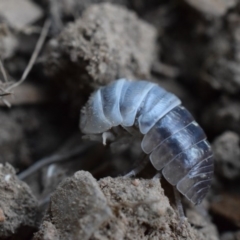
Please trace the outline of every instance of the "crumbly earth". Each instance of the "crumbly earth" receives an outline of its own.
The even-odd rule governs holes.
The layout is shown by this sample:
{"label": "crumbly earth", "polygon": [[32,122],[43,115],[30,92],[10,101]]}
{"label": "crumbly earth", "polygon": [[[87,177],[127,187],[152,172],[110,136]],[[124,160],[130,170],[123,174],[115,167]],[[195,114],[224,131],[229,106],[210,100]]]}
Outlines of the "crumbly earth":
{"label": "crumbly earth", "polygon": [[[201,209],[186,207],[186,215],[193,230],[185,223],[184,231],[178,230],[178,222],[175,211],[165,201],[159,185],[152,183],[155,187],[149,188],[150,180],[141,180],[138,188],[133,188],[132,183],[121,178],[114,179],[108,178],[102,180],[96,185],[106,208],[111,210],[112,218],[99,226],[95,221],[96,234],[92,233],[91,238],[114,238],[110,234],[136,236],[136,232],[147,238],[155,234],[166,234],[172,238],[183,237],[185,229],[190,231],[192,237],[202,236],[206,239],[218,239],[217,230],[222,240],[235,240],[239,238],[240,195],[239,180],[240,95],[240,2],[236,0],[149,0],[12,0],[2,1],[0,13],[0,94],[4,93],[5,87],[20,79],[34,50],[45,19],[50,18],[51,26],[40,54],[23,84],[11,91],[10,95],[4,97],[0,96],[0,163],[10,163],[19,172],[30,166],[39,159],[63,155],[62,148],[76,133],[80,134],[78,125],[80,108],[95,88],[121,77],[128,77],[153,81],[177,95],[206,133],[214,151],[216,164],[212,186]],[[54,214],[62,207],[53,223],[50,217],[41,218],[47,205],[42,206],[41,214],[37,216],[42,229],[33,229],[36,225],[32,216],[38,212],[32,208],[33,200],[29,188],[14,177],[10,178],[7,185],[5,179],[11,171],[7,165],[3,165],[5,173],[1,175],[0,210],[0,228],[7,235],[7,239],[32,239],[32,231],[38,232],[36,236],[41,239],[60,239],[63,233],[72,233],[65,228],[68,221],[72,223],[78,218],[86,223],[85,215],[74,207],[71,213],[67,193],[74,191],[64,185],[58,199],[66,199],[66,205],[55,198]],[[126,173],[136,159],[133,143],[130,150],[110,152],[107,146],[95,147],[73,158],[66,158],[66,162],[53,164],[37,171],[25,180],[40,203],[53,193],[60,182],[78,170],[88,170],[97,179],[107,176],[117,176]],[[167,214],[159,216],[152,208],[163,209],[159,204],[144,205],[135,199],[135,192],[142,199],[148,198],[156,186],[157,191],[154,196],[162,201],[173,213],[171,219]],[[149,166],[136,177],[151,178],[156,171]],[[152,219],[161,225],[166,219],[166,227],[154,225]],[[86,142],[80,141],[75,145],[84,147]],[[161,182],[167,197],[169,189]],[[5,99],[12,104],[12,108],[7,108]],[[13,217],[11,223],[6,216],[6,212]],[[78,222],[73,225],[75,230],[80,230]],[[75,197],[82,190],[77,187]],[[66,151],[74,149],[72,144]],[[30,209],[24,204],[29,201]],[[122,199],[123,191],[127,196]],[[88,210],[93,208],[93,201]],[[130,199],[128,187],[132,194]],[[143,189],[138,193],[136,189]],[[149,196],[144,195],[145,190]],[[63,229],[61,233],[59,226]]]}
{"label": "crumbly earth", "polygon": [[38,204],[36,199],[33,195],[29,187],[23,182],[18,179],[13,168],[9,163],[4,164],[6,165],[0,164],[0,225],[0,239],[12,239],[16,234],[18,237],[18,239],[24,239],[30,236],[37,226],[36,217],[38,208]]}
{"label": "crumbly earth", "polygon": [[216,170],[220,176],[224,177],[225,179],[232,180],[239,177],[240,173],[240,161],[239,163],[240,155],[240,140],[239,136],[235,133],[230,131],[226,131],[228,132],[225,132],[217,138],[215,140],[213,143],[213,149],[216,159]]}
{"label": "crumbly earth", "polygon": [[137,17],[135,13],[117,5],[102,3],[104,4],[92,5],[84,11],[80,18],[66,27],[57,38],[51,40],[45,53],[45,68],[49,76],[57,81],[63,87],[71,93],[71,97],[79,96],[83,88],[86,94],[88,90],[98,86],[106,84],[116,79],[122,78],[145,79],[149,77],[151,65],[155,59],[156,55],[156,30],[151,26]]}
{"label": "crumbly earth", "polygon": [[123,5],[127,6],[132,5],[127,1],[129,0],[80,0],[82,1],[74,0],[60,0],[57,2],[51,2],[51,7],[57,9],[58,13],[62,20],[73,15],[76,17],[77,17],[81,16],[82,12],[87,8],[93,4],[101,3],[106,2],[114,4]]}
{"label": "crumbly earth", "polygon": [[206,234],[195,229],[186,220],[181,224],[175,209],[170,204],[165,194],[158,179],[150,180],[123,178],[112,178],[108,177],[102,179],[97,182],[89,172],[80,171],[75,173],[73,177],[67,179],[61,183],[51,197],[49,208],[42,224],[39,232],[35,234],[34,240],[46,239],[81,239],[85,240],[122,239],[196,239],[217,239],[216,231]]}

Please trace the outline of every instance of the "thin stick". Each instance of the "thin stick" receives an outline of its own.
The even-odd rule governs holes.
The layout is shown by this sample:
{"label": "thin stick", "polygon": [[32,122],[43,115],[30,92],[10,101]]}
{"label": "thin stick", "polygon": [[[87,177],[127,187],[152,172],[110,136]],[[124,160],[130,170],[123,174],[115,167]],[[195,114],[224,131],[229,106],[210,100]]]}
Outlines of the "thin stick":
{"label": "thin stick", "polygon": [[50,0],[50,13],[52,18],[53,24],[54,25],[52,25],[56,33],[59,33],[63,26],[63,25],[60,14],[59,5],[58,0]]}
{"label": "thin stick", "polygon": [[1,97],[2,102],[8,107],[10,108],[11,106],[11,104],[5,99]]}
{"label": "thin stick", "polygon": [[78,156],[76,155],[80,156],[86,153],[93,145],[94,144],[88,143],[90,144],[79,146],[75,149],[67,151],[69,152],[55,154],[51,156],[43,158],[32,165],[27,169],[19,174],[18,173],[18,178],[21,180],[27,179],[26,178],[42,168],[53,163],[66,161],[73,157]]}
{"label": "thin stick", "polygon": [[2,97],[6,96],[11,95],[11,93],[5,92],[4,93],[0,93],[0,97]]}
{"label": "thin stick", "polygon": [[0,69],[3,75],[4,81],[7,82],[8,82],[8,78],[4,67],[1,59],[0,60]]}
{"label": "thin stick", "polygon": [[51,23],[50,19],[46,20],[43,27],[39,38],[33,53],[27,66],[20,80],[7,88],[6,87],[6,91],[8,91],[18,86],[25,81],[25,80],[32,68],[36,60],[43,45],[48,34],[48,33]]}

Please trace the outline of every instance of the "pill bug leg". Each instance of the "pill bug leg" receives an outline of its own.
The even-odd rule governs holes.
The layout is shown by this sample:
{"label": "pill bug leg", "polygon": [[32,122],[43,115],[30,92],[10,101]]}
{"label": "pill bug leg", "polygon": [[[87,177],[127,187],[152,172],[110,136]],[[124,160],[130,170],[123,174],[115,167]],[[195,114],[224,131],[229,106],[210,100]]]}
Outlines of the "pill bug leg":
{"label": "pill bug leg", "polygon": [[133,127],[129,127],[121,126],[128,134],[129,132],[129,136],[130,134],[131,136],[141,138],[142,136],[142,135],[139,131],[139,130]]}
{"label": "pill bug leg", "polygon": [[82,139],[86,140],[97,141],[95,142],[100,142],[104,145],[107,145],[108,142],[114,142],[116,138],[114,134],[112,132],[108,131],[107,131],[100,134],[91,134],[83,135]]}
{"label": "pill bug leg", "polygon": [[107,145],[107,143],[111,143],[115,141],[116,140],[116,136],[110,131],[106,131],[101,134],[90,134],[84,135],[83,134],[82,139],[86,140],[97,141],[95,142],[100,142],[104,145]]}
{"label": "pill bug leg", "polygon": [[134,169],[132,170],[123,176],[124,178],[128,178],[135,177],[135,176],[137,173],[136,174],[136,169]]}
{"label": "pill bug leg", "polygon": [[160,171],[155,175],[154,174],[153,179],[161,179],[162,177],[162,172]]}
{"label": "pill bug leg", "polygon": [[179,192],[175,186],[173,186],[173,187],[175,202],[178,212],[180,220],[180,224],[181,226],[184,222],[186,218],[185,217],[182,204],[181,200],[181,196]]}
{"label": "pill bug leg", "polygon": [[[186,219],[185,216],[183,209],[182,203],[181,200],[181,196],[179,192],[175,186],[173,186],[174,197],[175,201],[176,208],[177,208],[180,221],[180,227],[181,227],[185,220]],[[160,180],[163,175],[161,171],[159,171],[155,176],[154,174],[153,181],[154,179],[158,179]]]}
{"label": "pill bug leg", "polygon": [[115,139],[115,137],[113,133],[109,131],[102,133],[102,141],[103,145],[106,145],[107,143],[107,141],[113,142]]}
{"label": "pill bug leg", "polygon": [[138,163],[137,166],[128,173],[123,176],[125,177],[133,177],[135,176],[143,170],[149,161],[149,159],[148,155],[143,154],[145,155],[144,156],[142,160],[139,162],[138,160],[137,163]]}
{"label": "pill bug leg", "polygon": [[104,141],[102,139],[102,136],[98,134],[99,135],[93,134],[86,134],[88,135],[83,135],[82,138],[84,140],[88,140],[93,141],[100,142]]}
{"label": "pill bug leg", "polygon": [[[182,203],[181,200],[181,196],[179,192],[175,186],[173,186],[173,190],[174,194],[175,203],[178,213],[180,221],[180,226],[181,228],[183,224],[186,219],[183,209]],[[162,177],[163,176],[162,171],[159,171],[155,176],[154,174],[153,180],[155,179],[159,179],[159,181]]]}

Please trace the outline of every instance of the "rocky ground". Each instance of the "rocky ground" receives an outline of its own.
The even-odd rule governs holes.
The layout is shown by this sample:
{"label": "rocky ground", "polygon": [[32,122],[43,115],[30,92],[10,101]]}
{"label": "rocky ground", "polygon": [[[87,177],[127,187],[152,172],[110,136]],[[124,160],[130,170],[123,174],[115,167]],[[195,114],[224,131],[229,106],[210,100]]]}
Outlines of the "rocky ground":
{"label": "rocky ground", "polygon": [[[206,239],[236,240],[240,238],[240,75],[240,2],[236,0],[227,1],[219,0],[169,0],[150,1],[140,0],[86,0],[82,1],[72,0],[9,0],[0,2],[0,183],[0,239],[12,240],[17,239],[49,240],[54,239]],[[101,144],[84,140],[79,129],[79,113],[92,91],[119,78],[144,79],[155,82],[181,98],[184,106],[189,109],[205,131],[213,148],[215,159],[215,174],[211,190],[201,206],[195,207],[184,199],[183,203],[186,217],[185,221],[181,222],[176,209],[171,186],[163,180],[151,179],[155,172],[150,164],[134,179],[119,177],[130,170],[137,155],[135,144],[125,149],[105,147]],[[22,75],[27,68],[29,60],[36,49],[41,51],[33,62],[30,74]],[[22,85],[13,85],[21,79]]]}

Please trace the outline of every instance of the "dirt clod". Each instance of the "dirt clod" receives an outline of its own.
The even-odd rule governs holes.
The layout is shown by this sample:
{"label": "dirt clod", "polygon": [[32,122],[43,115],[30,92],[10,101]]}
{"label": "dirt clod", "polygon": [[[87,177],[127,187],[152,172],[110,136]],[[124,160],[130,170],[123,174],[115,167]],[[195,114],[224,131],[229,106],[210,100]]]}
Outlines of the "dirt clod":
{"label": "dirt clod", "polygon": [[45,56],[45,68],[48,74],[58,81],[59,85],[65,83],[67,90],[78,95],[85,86],[85,91],[94,87],[105,84],[122,77],[145,79],[149,76],[151,65],[156,55],[156,47],[155,45],[156,31],[153,27],[139,19],[134,13],[122,7],[105,3],[103,4],[93,5],[87,9],[79,19],[73,23],[68,25],[59,36],[51,41]]}
{"label": "dirt clod", "polygon": [[219,17],[225,14],[229,8],[233,7],[236,3],[238,1],[234,0],[225,1],[219,0],[207,0],[209,1],[203,0],[185,0],[187,3],[196,9],[204,14],[209,15],[215,17]]}
{"label": "dirt clod", "polygon": [[73,15],[76,17],[79,17],[85,9],[93,4],[105,2],[113,3],[121,5],[129,5],[129,4],[128,0],[80,0],[82,1],[74,0],[59,0],[57,1],[52,1],[50,2],[52,10],[53,11],[58,11],[58,13],[62,20],[66,19],[68,16],[68,18]]}
{"label": "dirt clod", "polygon": [[34,240],[59,240],[59,236],[57,231],[55,227],[51,222],[45,221],[42,224],[42,225],[39,232],[36,234],[35,235]]}
{"label": "dirt clod", "polygon": [[38,206],[37,201],[33,195],[29,187],[23,182],[19,181],[15,174],[13,167],[9,164],[0,164],[0,191],[1,195],[0,200],[0,239],[4,239],[12,236],[18,232],[23,230],[23,228],[25,232],[32,232],[37,225],[36,222],[36,217]]}
{"label": "dirt clod", "polygon": [[34,240],[41,239],[49,239],[46,237],[40,238],[40,236],[47,236],[54,234],[53,239],[88,239],[92,240],[115,239],[184,239],[215,239],[208,235],[204,235],[193,228],[185,221],[180,228],[180,221],[176,212],[169,203],[168,198],[164,195],[164,191],[161,187],[159,180],[138,180],[138,184],[131,184],[132,180],[128,178],[113,178],[109,177],[101,179],[97,182],[88,172],[78,171],[73,177],[69,178],[62,182],[52,196],[48,212],[44,219],[41,229],[35,236]]}
{"label": "dirt clod", "polygon": [[216,170],[219,175],[227,179],[232,180],[240,177],[240,161],[239,163],[240,155],[240,139],[239,137],[236,133],[228,131],[221,135],[214,141],[213,146],[213,150],[215,155],[216,163]]}
{"label": "dirt clod", "polygon": [[[14,0],[10,0],[6,1],[1,1],[0,4],[0,14],[2,14],[8,21],[11,25],[17,28],[23,28],[37,20],[43,15],[42,9],[37,5],[33,2],[28,0],[22,0],[18,1]],[[15,7],[17,3],[18,7]],[[25,14],[22,13],[24,12]]]}
{"label": "dirt clod", "polygon": [[[89,173],[81,171],[75,173],[72,178],[68,178],[58,186],[57,190],[54,193],[51,198],[51,203],[48,212],[48,216],[45,221],[51,222],[57,230],[60,239],[79,239],[79,237],[84,240],[89,239],[95,230],[107,220],[112,216],[111,209],[107,206],[107,202],[96,181]],[[43,225],[41,231],[47,232],[43,229],[48,226],[45,222],[45,227]],[[35,235],[35,239],[37,239],[40,233]]]}

